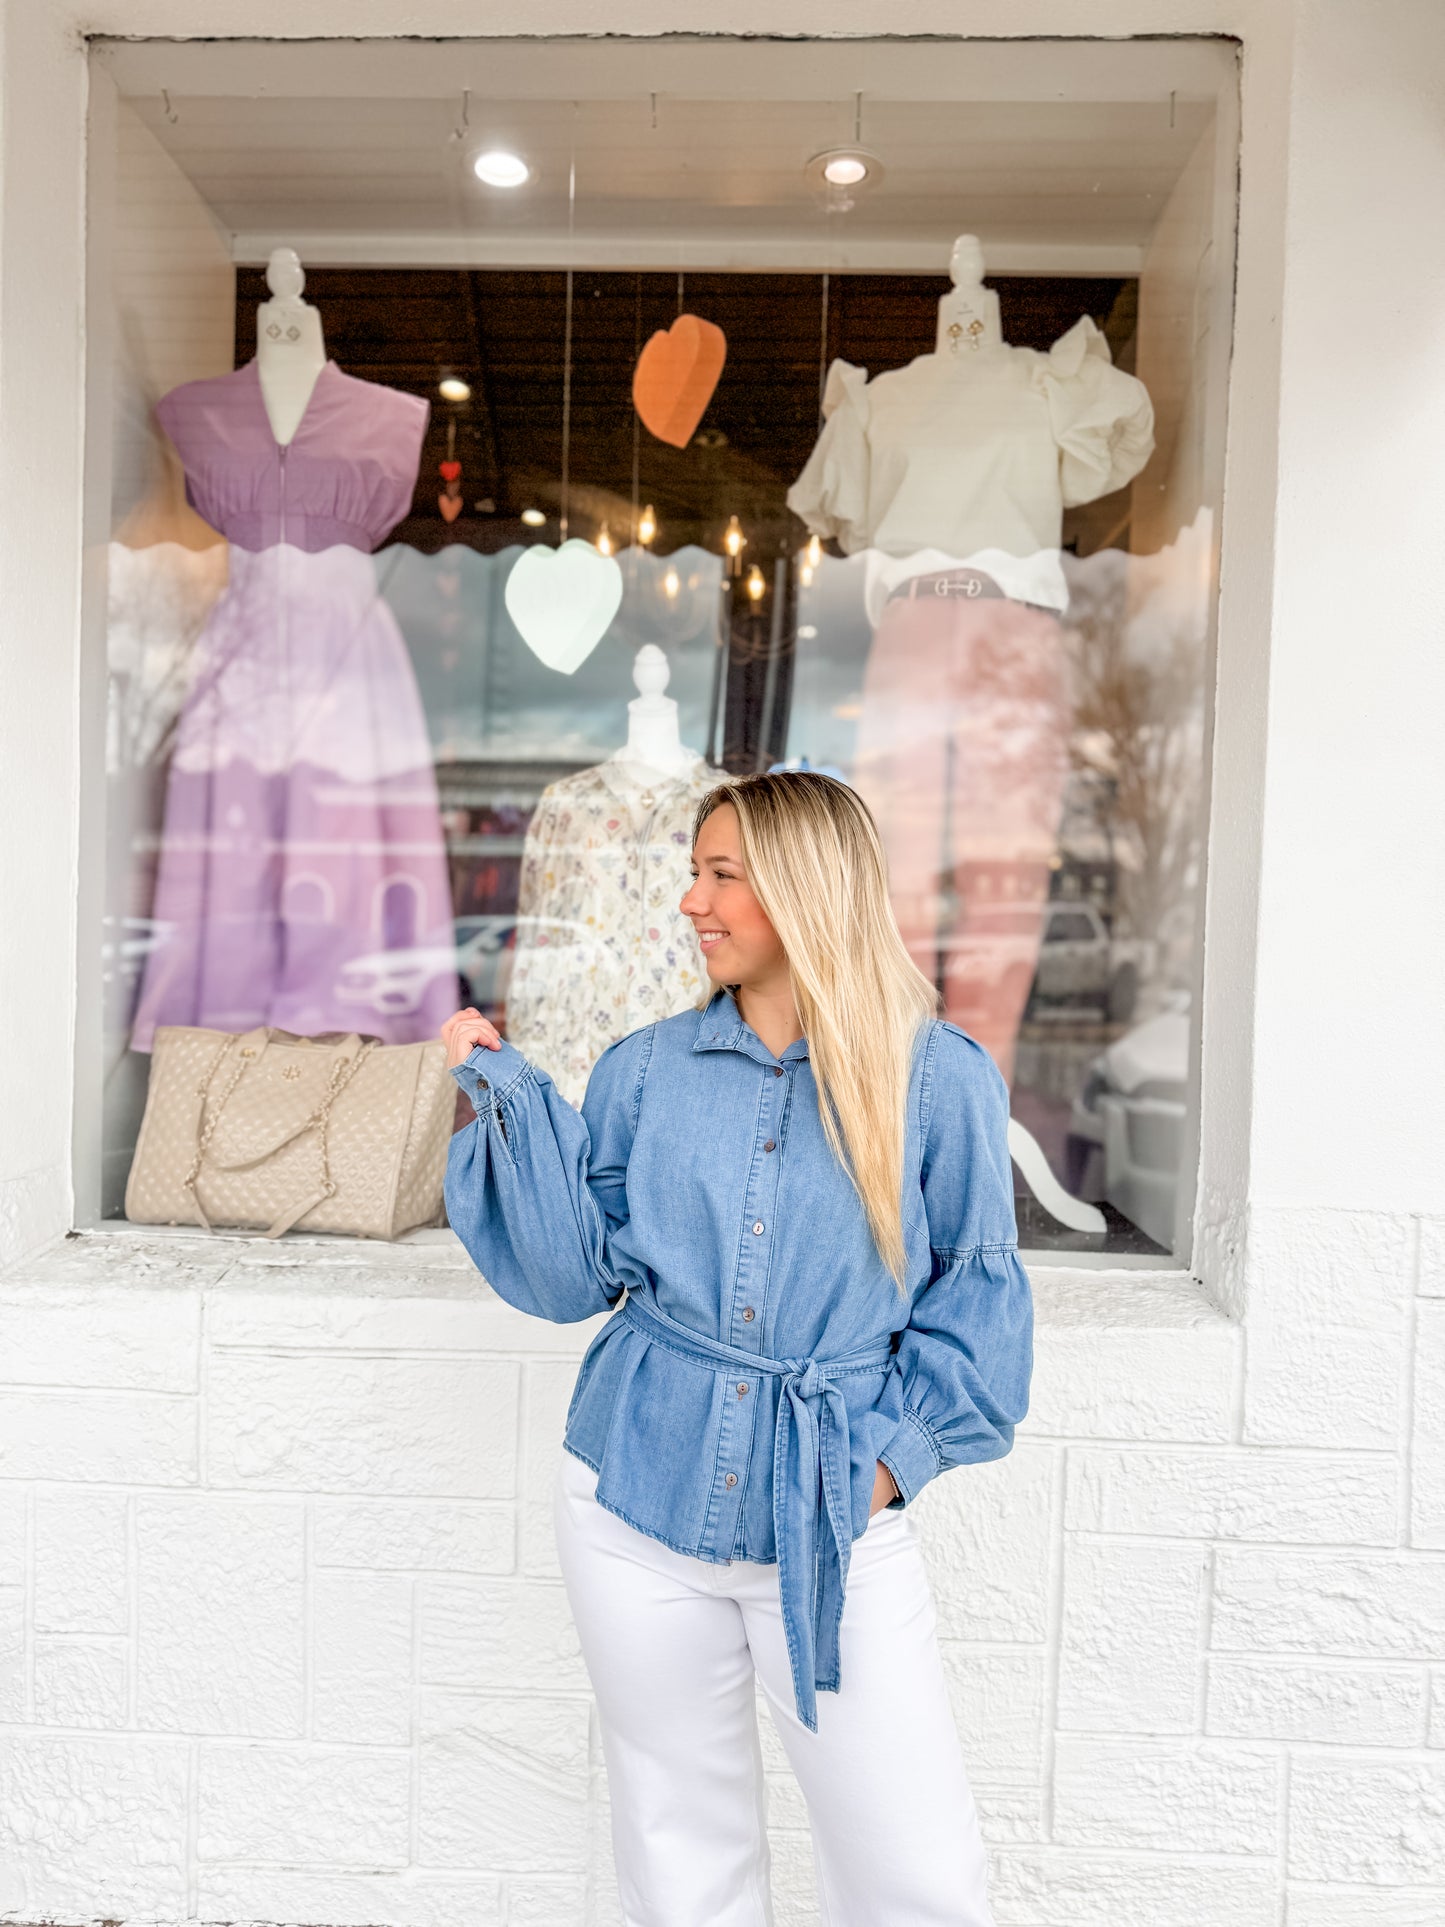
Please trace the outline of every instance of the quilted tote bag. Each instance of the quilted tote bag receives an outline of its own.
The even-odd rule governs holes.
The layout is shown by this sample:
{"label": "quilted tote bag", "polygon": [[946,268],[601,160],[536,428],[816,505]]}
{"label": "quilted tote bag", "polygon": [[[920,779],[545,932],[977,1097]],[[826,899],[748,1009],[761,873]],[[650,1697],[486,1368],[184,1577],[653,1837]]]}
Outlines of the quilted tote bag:
{"label": "quilted tote bag", "polygon": [[258,1229],[273,1238],[292,1228],[388,1240],[441,1219],[444,1170],[456,1096],[440,1041],[389,1047],[356,1034],[303,1037],[270,1027],[235,1035],[198,1027],[166,1026],[156,1030],[147,1103],[126,1192],[126,1216],[139,1223]]}

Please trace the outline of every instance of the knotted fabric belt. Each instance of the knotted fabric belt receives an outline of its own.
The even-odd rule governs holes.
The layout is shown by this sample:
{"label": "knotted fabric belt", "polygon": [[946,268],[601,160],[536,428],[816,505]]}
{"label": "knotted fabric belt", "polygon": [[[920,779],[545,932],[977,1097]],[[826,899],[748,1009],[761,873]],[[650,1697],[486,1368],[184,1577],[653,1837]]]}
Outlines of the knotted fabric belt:
{"label": "knotted fabric belt", "polygon": [[840,1628],[851,1545],[851,1466],[848,1409],[836,1381],[845,1375],[887,1372],[893,1355],[888,1344],[833,1359],[774,1359],[709,1339],[631,1295],[622,1308],[621,1317],[644,1336],[719,1377],[762,1374],[781,1380],[773,1454],[773,1516],[783,1625],[788,1646],[798,1717],[811,1731],[817,1728],[816,1691],[838,1689]]}

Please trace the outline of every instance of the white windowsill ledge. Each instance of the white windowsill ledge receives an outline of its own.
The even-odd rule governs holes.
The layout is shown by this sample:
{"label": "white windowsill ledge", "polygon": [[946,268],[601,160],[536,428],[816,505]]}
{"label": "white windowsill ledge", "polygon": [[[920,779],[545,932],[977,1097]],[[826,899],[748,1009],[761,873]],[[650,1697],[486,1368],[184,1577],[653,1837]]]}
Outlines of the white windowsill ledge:
{"label": "white windowsill ledge", "polygon": [[[111,1220],[92,1229],[74,1233],[0,1273],[0,1291],[29,1285],[191,1290],[392,1299],[473,1299],[500,1303],[450,1230],[419,1231],[387,1244],[338,1237],[290,1235],[277,1242],[230,1232],[209,1237],[189,1229],[145,1226]],[[1178,1270],[1107,1267],[1107,1261],[1084,1266],[1026,1253],[1039,1324],[1072,1327],[1149,1329],[1231,1325],[1199,1281]]]}

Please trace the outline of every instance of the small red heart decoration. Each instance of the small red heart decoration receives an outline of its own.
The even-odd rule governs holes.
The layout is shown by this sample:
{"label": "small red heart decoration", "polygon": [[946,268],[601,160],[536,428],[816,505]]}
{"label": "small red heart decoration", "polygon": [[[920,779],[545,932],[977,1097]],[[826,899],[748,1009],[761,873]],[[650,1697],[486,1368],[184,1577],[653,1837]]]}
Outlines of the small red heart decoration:
{"label": "small red heart decoration", "polygon": [[726,359],[726,338],[721,328],[693,314],[680,315],[669,330],[656,332],[643,349],[633,376],[633,400],[640,419],[655,437],[681,449],[689,443],[716,389]]}
{"label": "small red heart decoration", "polygon": [[463,506],[463,500],[458,496],[441,495],[438,499],[439,507],[443,517],[448,523],[454,522],[461,513]]}
{"label": "small red heart decoration", "polygon": [[454,460],[442,461],[439,467],[439,472],[444,480],[453,481],[459,479],[462,473],[462,467],[460,462]]}

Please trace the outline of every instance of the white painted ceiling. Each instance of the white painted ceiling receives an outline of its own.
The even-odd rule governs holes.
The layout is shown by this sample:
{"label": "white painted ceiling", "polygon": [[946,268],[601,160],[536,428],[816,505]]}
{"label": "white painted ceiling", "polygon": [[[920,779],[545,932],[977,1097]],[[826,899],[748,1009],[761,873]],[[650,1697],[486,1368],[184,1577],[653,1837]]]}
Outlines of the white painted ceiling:
{"label": "white painted ceiling", "polygon": [[[468,44],[349,47],[341,58],[312,46],[116,45],[103,57],[122,93],[212,208],[239,261],[257,261],[284,240],[314,263],[763,267],[941,269],[957,233],[977,233],[995,270],[1133,271],[1190,152],[1209,133],[1233,76],[1232,56],[1206,43],[1041,44],[1031,64],[1027,48],[976,45],[703,43]],[[885,173],[848,208],[827,208],[805,180],[805,162],[820,149],[851,143],[856,123]],[[506,146],[526,158],[535,177],[517,192],[485,188],[469,162],[486,146]]]}

